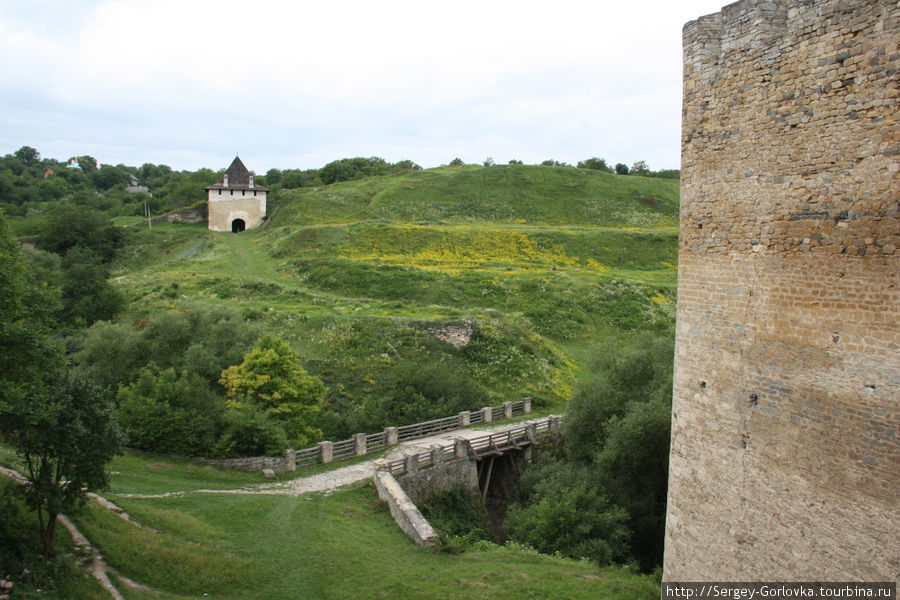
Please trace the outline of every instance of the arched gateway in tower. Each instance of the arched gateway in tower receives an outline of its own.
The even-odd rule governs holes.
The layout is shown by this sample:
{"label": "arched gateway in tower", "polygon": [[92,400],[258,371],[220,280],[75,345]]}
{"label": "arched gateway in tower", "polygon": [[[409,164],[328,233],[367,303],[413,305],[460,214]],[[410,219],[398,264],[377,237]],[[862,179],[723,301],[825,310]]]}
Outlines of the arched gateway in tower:
{"label": "arched gateway in tower", "polygon": [[266,211],[266,200],[268,189],[255,183],[254,177],[237,156],[225,173],[222,181],[205,188],[208,193],[208,228],[213,231],[238,233],[247,229],[255,228],[262,224]]}

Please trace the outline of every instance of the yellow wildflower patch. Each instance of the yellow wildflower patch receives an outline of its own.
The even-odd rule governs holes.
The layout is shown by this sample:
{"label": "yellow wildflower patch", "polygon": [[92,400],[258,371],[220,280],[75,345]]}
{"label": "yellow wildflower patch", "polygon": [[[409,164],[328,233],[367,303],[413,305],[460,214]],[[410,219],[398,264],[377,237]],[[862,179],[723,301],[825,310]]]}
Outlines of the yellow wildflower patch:
{"label": "yellow wildflower patch", "polygon": [[656,304],[666,304],[670,302],[668,298],[661,293],[657,292],[654,296],[650,298],[650,301]]}
{"label": "yellow wildflower patch", "polygon": [[514,265],[523,269],[539,267],[543,268],[549,265],[569,266],[578,265],[579,258],[568,256],[559,244],[540,243],[531,236],[521,232],[498,228],[441,228],[409,224],[371,227],[354,236],[354,240],[341,248],[342,257],[386,264],[450,270],[502,264]]}

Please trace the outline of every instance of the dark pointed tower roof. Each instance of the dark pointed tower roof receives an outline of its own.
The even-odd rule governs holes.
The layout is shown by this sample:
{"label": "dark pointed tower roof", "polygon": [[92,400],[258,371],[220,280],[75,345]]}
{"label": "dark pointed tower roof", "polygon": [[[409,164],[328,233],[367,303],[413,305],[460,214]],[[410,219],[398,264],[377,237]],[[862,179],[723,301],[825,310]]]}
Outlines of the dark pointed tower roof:
{"label": "dark pointed tower roof", "polygon": [[253,180],[254,178],[238,156],[233,161],[226,171],[222,181],[205,188],[206,190],[217,189],[250,190],[269,192],[268,188],[257,184]]}

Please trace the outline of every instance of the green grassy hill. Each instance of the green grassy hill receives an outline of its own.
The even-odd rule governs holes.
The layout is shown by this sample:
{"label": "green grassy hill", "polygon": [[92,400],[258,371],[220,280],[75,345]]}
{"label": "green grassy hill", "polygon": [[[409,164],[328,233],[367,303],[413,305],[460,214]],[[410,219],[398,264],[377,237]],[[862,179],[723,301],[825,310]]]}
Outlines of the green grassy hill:
{"label": "green grassy hill", "polygon": [[[678,181],[613,175],[578,168],[521,166],[451,167],[346,182],[315,189],[282,190],[270,203],[267,227],[238,234],[209,232],[204,224],[130,225],[127,247],[114,260],[112,281],[129,301],[117,323],[94,324],[84,340],[71,341],[69,349],[104,385],[125,385],[150,356],[179,355],[200,371],[216,353],[237,361],[259,335],[271,331],[289,342],[308,370],[328,384],[326,405],[317,424],[329,440],[531,396],[538,411],[562,411],[589,358],[604,339],[626,340],[644,331],[667,332],[674,322],[678,205]],[[165,457],[128,455],[114,460],[111,498],[157,533],[128,524],[91,502],[76,521],[117,571],[159,591],[126,591],[127,598],[247,597],[548,598],[649,598],[660,593],[652,578],[633,573],[486,543],[459,554],[442,554],[412,546],[367,486],[301,498],[189,493],[197,489],[227,489],[261,481],[260,475],[201,467]],[[470,343],[459,349],[437,338],[435,328],[462,324],[472,331]],[[216,330],[197,345],[199,329]],[[0,464],[18,464],[0,450]],[[136,498],[129,494],[168,494],[164,497]],[[215,382],[218,369],[200,374]]]}
{"label": "green grassy hill", "polygon": [[[142,228],[117,263],[113,278],[131,302],[125,320],[139,323],[161,311],[183,311],[198,305],[226,306],[290,342],[311,372],[329,385],[328,404],[318,423],[332,439],[360,430],[375,431],[387,423],[427,418],[531,396],[539,409],[563,411],[584,357],[599,339],[645,330],[665,330],[673,324],[677,247],[678,181],[622,176],[582,169],[536,166],[466,166],[435,169],[341,183],[316,189],[282,190],[270,205],[267,227],[237,235],[211,233],[202,225],[156,225],[151,232]],[[428,332],[435,327],[460,322],[474,323],[475,332],[470,345],[458,350]],[[466,390],[469,406],[441,405],[448,384]],[[417,379],[413,395],[403,391],[412,372]]]}

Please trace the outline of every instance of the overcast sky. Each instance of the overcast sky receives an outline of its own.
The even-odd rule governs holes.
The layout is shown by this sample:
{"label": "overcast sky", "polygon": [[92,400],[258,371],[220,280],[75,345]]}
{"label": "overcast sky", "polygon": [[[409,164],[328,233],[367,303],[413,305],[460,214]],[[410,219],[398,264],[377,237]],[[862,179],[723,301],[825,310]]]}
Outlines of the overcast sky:
{"label": "overcast sky", "polygon": [[647,160],[652,168],[679,168],[681,93],[681,31],[685,22],[720,9],[725,0],[544,1],[516,0],[382,1],[228,0],[0,0],[0,155],[28,145],[55,159],[90,153],[102,163],[167,164],[175,169],[226,168],[236,153],[256,173],[272,168],[316,168],[342,157],[380,156],[392,162],[410,158],[427,169],[458,157],[472,164],[491,156],[499,165],[515,159],[534,164],[550,158],[571,163],[597,155],[611,163]]}

